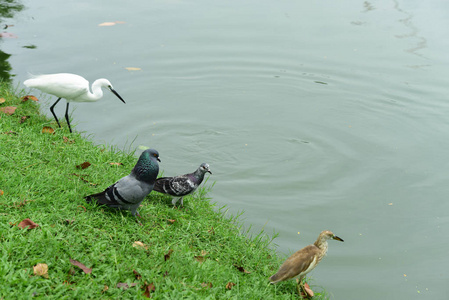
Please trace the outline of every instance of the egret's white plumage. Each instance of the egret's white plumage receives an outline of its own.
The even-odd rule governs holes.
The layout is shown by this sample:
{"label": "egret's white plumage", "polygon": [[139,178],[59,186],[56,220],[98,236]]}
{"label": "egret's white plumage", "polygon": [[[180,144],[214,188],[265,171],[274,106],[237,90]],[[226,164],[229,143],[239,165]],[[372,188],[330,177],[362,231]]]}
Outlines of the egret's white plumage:
{"label": "egret's white plumage", "polygon": [[35,76],[25,81],[24,85],[30,88],[35,88],[41,91],[58,97],[58,99],[50,108],[53,115],[59,126],[60,127],[59,121],[54,112],[54,107],[60,100],[62,98],[66,99],[67,103],[65,116],[70,132],[72,132],[68,116],[69,102],[93,102],[102,98],[103,94],[102,87],[109,88],[121,101],[125,103],[121,96],[114,90],[109,80],[102,78],[93,82],[92,87],[92,93],[89,89],[89,82],[84,78],[78,75],[66,73],[59,73],[57,74],[51,74]]}

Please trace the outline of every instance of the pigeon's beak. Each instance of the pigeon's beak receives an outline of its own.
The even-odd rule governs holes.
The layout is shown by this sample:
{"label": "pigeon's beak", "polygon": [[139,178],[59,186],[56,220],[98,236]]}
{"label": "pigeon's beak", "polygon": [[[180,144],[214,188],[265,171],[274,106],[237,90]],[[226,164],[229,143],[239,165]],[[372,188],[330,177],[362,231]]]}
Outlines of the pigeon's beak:
{"label": "pigeon's beak", "polygon": [[122,102],[126,104],[126,103],[120,95],[110,86],[109,87],[109,88],[113,94],[115,94]]}
{"label": "pigeon's beak", "polygon": [[213,173],[209,170],[206,171],[211,174]]}
{"label": "pigeon's beak", "polygon": [[157,161],[161,162],[162,161],[158,158],[160,157],[157,157]]}
{"label": "pigeon's beak", "polygon": [[344,242],[344,240],[337,236],[333,236],[332,239],[337,240],[343,242]]}

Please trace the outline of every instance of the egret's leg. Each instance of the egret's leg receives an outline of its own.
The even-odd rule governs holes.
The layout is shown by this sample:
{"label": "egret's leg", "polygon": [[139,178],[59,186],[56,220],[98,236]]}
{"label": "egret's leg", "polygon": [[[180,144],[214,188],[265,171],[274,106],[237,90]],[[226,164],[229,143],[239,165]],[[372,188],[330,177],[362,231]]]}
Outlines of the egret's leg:
{"label": "egret's leg", "polygon": [[58,98],[56,102],[50,107],[50,111],[51,111],[59,127],[61,127],[61,126],[57,117],[56,116],[55,111],[54,113],[54,108],[56,105],[61,99],[62,98]]}
{"label": "egret's leg", "polygon": [[65,116],[65,118],[67,122],[69,129],[70,133],[72,133],[72,130],[70,124],[68,112],[69,108],[69,102],[67,102]]}

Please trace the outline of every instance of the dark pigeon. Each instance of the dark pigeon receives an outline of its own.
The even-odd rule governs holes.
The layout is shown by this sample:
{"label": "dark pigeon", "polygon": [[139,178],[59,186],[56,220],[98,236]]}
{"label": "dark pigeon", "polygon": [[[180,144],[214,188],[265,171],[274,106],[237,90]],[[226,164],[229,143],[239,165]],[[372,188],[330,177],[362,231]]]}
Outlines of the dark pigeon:
{"label": "dark pigeon", "polygon": [[100,205],[105,205],[113,208],[129,210],[133,216],[140,216],[137,210],[143,200],[153,189],[159,170],[158,160],[160,163],[159,154],[155,149],[148,149],[143,152],[129,175],[125,176],[102,192],[84,197],[88,203],[93,201]]}
{"label": "dark pigeon", "polygon": [[179,199],[181,202],[181,206],[183,206],[183,197],[190,194],[194,192],[202,182],[206,172],[212,174],[207,163],[202,163],[199,167],[195,172],[183,175],[172,177],[162,177],[157,179],[154,186],[154,190],[161,193],[167,194],[173,197],[172,204],[175,205]]}

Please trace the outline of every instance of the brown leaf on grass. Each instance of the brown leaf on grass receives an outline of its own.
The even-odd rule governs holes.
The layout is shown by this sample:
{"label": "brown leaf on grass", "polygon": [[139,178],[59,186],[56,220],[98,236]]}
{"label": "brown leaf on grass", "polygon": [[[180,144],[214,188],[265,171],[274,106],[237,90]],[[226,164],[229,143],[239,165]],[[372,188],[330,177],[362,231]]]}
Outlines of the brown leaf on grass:
{"label": "brown leaf on grass", "polygon": [[0,195],[1,197],[4,193],[4,191],[0,189]]}
{"label": "brown leaf on grass", "polygon": [[176,220],[172,219],[167,219],[168,222],[172,224],[176,222]]}
{"label": "brown leaf on grass", "polygon": [[228,282],[226,285],[226,289],[231,290],[233,286],[237,285],[236,284],[232,282]]}
{"label": "brown leaf on grass", "polygon": [[111,162],[108,164],[113,165],[119,166],[124,164],[123,163],[117,162]]}
{"label": "brown leaf on grass", "polygon": [[314,292],[313,292],[310,287],[306,282],[303,287],[304,287],[304,290],[307,295],[305,296],[309,297],[313,297],[314,296]]}
{"label": "brown leaf on grass", "polygon": [[8,107],[4,107],[0,108],[0,111],[8,115],[10,115],[14,114],[14,113],[17,108],[18,107],[10,106],[6,106]]}
{"label": "brown leaf on grass", "polygon": [[117,283],[117,288],[123,288],[125,290],[129,288],[128,284],[127,283],[123,283],[119,282],[121,283]]}
{"label": "brown leaf on grass", "polygon": [[38,101],[38,98],[32,95],[27,95],[21,98],[23,103],[24,102],[25,102],[29,100],[36,101]]}
{"label": "brown leaf on grass", "polygon": [[19,122],[21,124],[25,122],[29,117],[30,119],[30,116],[22,116]]}
{"label": "brown leaf on grass", "polygon": [[80,169],[84,169],[88,168],[91,164],[88,162],[86,161],[82,163],[81,164],[76,166],[76,168]]}
{"label": "brown leaf on grass", "polygon": [[[99,184],[92,183],[90,182],[82,176],[79,174],[73,173],[70,175],[74,175],[78,177],[83,181],[91,185],[92,186],[96,186]],[[84,175],[87,176],[89,175]]]}
{"label": "brown leaf on grass", "polygon": [[91,268],[88,268],[83,264],[82,263],[72,259],[69,259],[70,263],[75,266],[79,267],[84,273],[89,274],[93,271],[92,270]]}
{"label": "brown leaf on grass", "polygon": [[205,259],[205,257],[203,256],[194,256],[194,259],[200,263],[203,263]]}
{"label": "brown leaf on grass", "polygon": [[139,273],[135,270],[133,270],[133,272],[135,276],[136,279],[139,280],[141,279],[141,274]]}
{"label": "brown leaf on grass", "polygon": [[16,202],[12,205],[16,208],[20,208],[24,206],[29,202],[32,202],[36,200],[30,200],[24,199],[24,200],[20,202]]}
{"label": "brown leaf on grass", "polygon": [[28,229],[33,229],[39,226],[39,225],[35,223],[31,220],[27,218],[28,219],[25,219],[18,224],[18,228],[19,227],[22,229],[24,229],[28,227]]}
{"label": "brown leaf on grass", "polygon": [[66,136],[63,136],[63,142],[65,143],[69,143],[70,144],[76,142],[73,140],[68,139]]}
{"label": "brown leaf on grass", "polygon": [[242,267],[237,265],[238,264],[234,264],[234,268],[235,266],[239,271],[243,273],[249,274],[252,273],[246,270]]}
{"label": "brown leaf on grass", "polygon": [[106,285],[104,285],[104,287],[101,293],[103,294],[105,292],[110,288]]}
{"label": "brown leaf on grass", "polygon": [[145,244],[140,241],[135,241],[132,246],[138,248],[142,248],[146,250],[148,250],[149,246]]}
{"label": "brown leaf on grass", "polygon": [[155,287],[153,283],[148,284],[145,282],[144,290],[145,290],[143,294],[145,297],[150,298],[151,298],[151,293],[155,291]]}
{"label": "brown leaf on grass", "polygon": [[170,257],[173,251],[171,248],[168,253],[164,255],[164,259],[166,262],[169,258],[170,260]]}
{"label": "brown leaf on grass", "polygon": [[6,101],[5,98],[1,97],[0,100],[0,104],[5,102]]}
{"label": "brown leaf on grass", "polygon": [[204,288],[212,288],[213,286],[214,285],[210,282],[206,282],[208,283],[204,282],[200,284],[202,285],[201,286]]}
{"label": "brown leaf on grass", "polygon": [[53,134],[54,134],[54,129],[52,127],[44,126],[42,130],[42,133]]}
{"label": "brown leaf on grass", "polygon": [[41,276],[45,278],[48,278],[48,266],[47,264],[39,263],[35,266],[33,266],[33,271],[34,275]]}
{"label": "brown leaf on grass", "polygon": [[9,134],[16,135],[17,135],[17,132],[11,131],[7,131],[9,132],[4,132],[1,134],[11,135]]}

